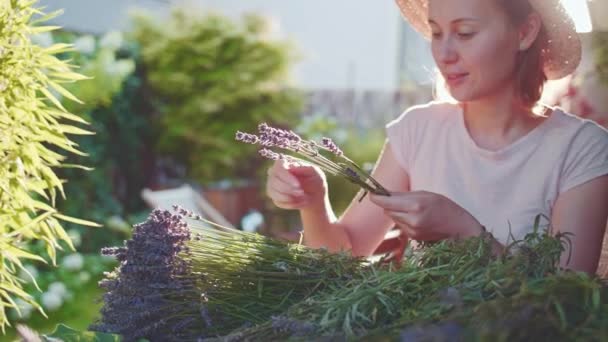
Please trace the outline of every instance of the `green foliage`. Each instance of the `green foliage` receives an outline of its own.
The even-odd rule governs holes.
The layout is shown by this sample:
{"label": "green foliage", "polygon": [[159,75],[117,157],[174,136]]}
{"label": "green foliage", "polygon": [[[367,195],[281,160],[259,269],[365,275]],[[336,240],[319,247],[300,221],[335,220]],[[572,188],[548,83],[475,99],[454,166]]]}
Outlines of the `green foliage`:
{"label": "green foliage", "polygon": [[57,27],[36,25],[59,13],[36,19],[32,17],[43,14],[33,7],[37,1],[21,1],[13,0],[0,2],[0,232],[0,248],[2,259],[0,271],[0,325],[3,329],[10,324],[6,315],[6,308],[15,307],[14,298],[20,298],[41,311],[40,306],[23,290],[18,273],[23,267],[23,260],[46,261],[40,256],[27,252],[24,248],[29,241],[42,240],[49,258],[55,263],[56,250],[61,248],[60,241],[64,241],[73,250],[71,241],[59,221],[64,221],[89,225],[93,223],[60,214],[54,207],[58,193],[65,197],[62,181],[54,172],[54,168],[76,166],[64,164],[63,151],[83,155],[66,134],[86,135],[91,133],[78,127],[73,123],[85,123],[81,118],[66,111],[54,93],[76,102],[80,102],[64,88],[65,84],[84,79],[84,77],[72,71],[72,66],[54,56],[69,50],[71,46],[59,43],[48,47],[41,47],[31,43],[31,35],[51,31]]}
{"label": "green foliage", "polygon": [[244,146],[234,141],[236,130],[253,131],[261,121],[282,125],[290,121],[298,111],[302,103],[301,94],[287,87],[287,72],[293,59],[289,43],[269,40],[267,24],[262,18],[254,15],[245,16],[241,22],[233,21],[227,17],[211,13],[201,15],[187,8],[176,8],[169,19],[161,21],[151,16],[142,14],[136,16],[133,35],[141,47],[143,62],[147,70],[148,80],[163,114],[159,121],[160,136],[157,147],[162,152],[170,155],[188,168],[189,175],[203,184],[227,178],[239,178],[248,167],[247,161],[256,158],[253,146]]}
{"label": "green foliage", "polygon": [[135,61],[127,56],[117,56],[119,50],[123,44],[122,34],[117,31],[112,31],[99,38],[89,35],[80,36],[66,31],[56,35],[56,40],[74,45],[75,49],[65,54],[65,58],[80,66],[79,72],[88,78],[77,83],[66,86],[68,90],[84,103],[79,103],[71,101],[62,101],[63,105],[69,110],[82,116],[87,120],[91,119],[89,113],[98,108],[106,108],[111,106],[115,95],[121,92],[125,78],[135,71]]}
{"label": "green foliage", "polygon": [[71,328],[63,324],[59,324],[56,328],[55,331],[47,336],[45,336],[46,340],[52,340],[48,338],[61,339],[59,340],[66,342],[117,342],[121,341],[118,335],[114,335],[110,334],[95,332],[83,331],[78,331]]}
{"label": "green foliage", "polygon": [[110,234],[106,231],[84,230],[73,225],[68,228],[79,229],[83,235],[81,251],[87,253],[97,253],[101,247],[111,244],[115,244],[125,238],[125,232],[114,228],[112,221],[118,221],[144,209],[145,205],[140,198],[141,189],[147,184],[145,159],[149,157],[148,147],[152,138],[149,115],[152,110],[149,105],[140,69],[136,70],[137,50],[124,42],[118,32],[110,32],[99,38],[88,35],[80,36],[67,32],[54,36],[55,40],[73,43],[77,50],[66,53],[65,57],[77,62],[91,79],[79,82],[81,86],[72,88],[75,94],[88,100],[84,105],[77,104],[80,116],[90,121],[95,135],[75,137],[75,141],[89,154],[86,158],[79,156],[70,156],[68,160],[72,163],[90,165],[94,170],[87,172],[77,169],[60,170],[61,176],[71,181],[65,186],[71,197],[58,203],[58,208],[68,214],[86,213],[87,218],[102,223],[115,234]]}
{"label": "green foliage", "polygon": [[[59,267],[54,267],[47,265],[26,264],[25,266],[36,280],[36,285],[28,275],[23,274],[21,278],[28,280],[24,285],[24,289],[27,293],[31,293],[49,315],[48,319],[43,317],[28,304],[19,299],[15,301],[20,308],[21,316],[14,310],[9,310],[9,317],[13,323],[25,324],[29,327],[41,332],[47,332],[58,323],[65,323],[77,329],[84,329],[96,319],[101,305],[95,300],[100,298],[102,293],[97,284],[103,273],[115,266],[115,261],[101,256],[97,253],[85,255],[78,253],[69,253],[57,255]],[[10,337],[15,334],[15,329],[9,328],[5,336]],[[34,251],[40,250],[38,242],[34,247]],[[74,244],[78,249],[77,238]],[[74,231],[69,231],[71,237]]]}
{"label": "green foliage", "polygon": [[596,69],[599,74],[600,78],[604,83],[608,85],[608,32],[598,32],[593,32],[593,41],[595,49]]}
{"label": "green foliage", "polygon": [[[541,231],[536,222],[535,229],[522,239],[509,245],[504,254],[497,257],[492,254],[492,241],[487,235],[463,240],[446,240],[412,250],[401,264],[374,264],[353,274],[342,282],[330,284],[290,307],[281,315],[256,326],[239,329],[221,339],[242,341],[255,340],[351,340],[380,341],[384,340],[441,341],[514,341],[547,340],[572,341],[608,336],[608,287],[599,279],[586,274],[562,270],[557,267],[564,247],[570,243],[566,234],[551,235],[547,230]],[[247,307],[246,302],[238,307]]]}

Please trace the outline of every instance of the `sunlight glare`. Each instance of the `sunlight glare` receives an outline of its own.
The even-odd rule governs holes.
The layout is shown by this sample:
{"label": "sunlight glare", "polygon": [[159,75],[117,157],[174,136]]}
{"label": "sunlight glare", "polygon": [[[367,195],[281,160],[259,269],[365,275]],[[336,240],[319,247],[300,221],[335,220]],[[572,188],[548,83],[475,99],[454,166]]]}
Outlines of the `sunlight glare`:
{"label": "sunlight glare", "polygon": [[587,33],[592,31],[592,26],[587,0],[561,0],[561,1],[569,15],[573,18],[576,27],[576,31],[580,33]]}

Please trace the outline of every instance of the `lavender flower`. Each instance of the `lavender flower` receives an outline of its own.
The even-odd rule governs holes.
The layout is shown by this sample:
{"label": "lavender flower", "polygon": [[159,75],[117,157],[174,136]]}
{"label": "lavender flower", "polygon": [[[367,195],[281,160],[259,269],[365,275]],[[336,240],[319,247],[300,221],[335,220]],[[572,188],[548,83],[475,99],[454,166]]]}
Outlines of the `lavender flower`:
{"label": "lavender flower", "polygon": [[264,148],[264,149],[259,150],[259,154],[264,157],[273,160],[278,160],[282,159],[280,154]]}
{"label": "lavender flower", "polygon": [[[320,263],[325,264],[330,257],[324,252],[319,256],[301,248],[288,248],[277,241],[254,234],[212,226],[190,211],[175,205],[174,212],[154,210],[145,222],[134,227],[132,238],[120,247],[102,248],[102,254],[116,257],[120,265],[112,272],[107,272],[99,285],[105,290],[100,319],[89,329],[121,335],[126,342],[145,338],[151,341],[189,341],[224,334],[243,326],[243,322],[260,323],[283,311],[290,305],[332,280],[340,279],[350,271],[349,267],[358,267],[359,261],[354,260],[346,261],[344,256],[336,255],[333,269],[321,269]],[[286,292],[275,291],[278,281],[283,285]],[[283,265],[283,269],[276,269],[278,264]],[[284,298],[284,293],[290,293],[289,298]],[[242,303],[248,303],[246,308],[242,307]]]}
{"label": "lavender flower", "polygon": [[272,316],[271,319],[272,328],[276,331],[279,332],[287,333],[294,336],[306,336],[316,332],[315,325],[309,322],[296,320],[283,316]]}
{"label": "lavender flower", "polygon": [[[296,161],[300,159],[272,151],[268,148],[274,147],[290,151],[301,156],[307,161],[312,163],[318,166],[325,171],[335,175],[341,175],[364,189],[365,193],[370,192],[382,195],[390,196],[390,193],[378,182],[351,160],[345,156],[343,152],[330,138],[324,137],[320,145],[312,140],[304,140],[294,132],[272,127],[265,123],[258,124],[259,136],[252,134],[237,131],[236,135],[236,139],[247,143],[258,144],[265,147],[259,151],[261,156],[273,160],[287,159],[285,160]],[[319,152],[320,148],[332,153],[337,157],[345,161],[345,163],[338,163],[327,158]]]}
{"label": "lavender flower", "polygon": [[329,138],[325,137],[323,138],[322,139],[322,146],[323,146],[331,152],[337,155],[338,156],[342,156],[343,154],[342,150]]}
{"label": "lavender flower", "polygon": [[255,144],[259,142],[259,138],[255,135],[246,133],[239,131],[237,131],[236,136],[236,140],[251,144]]}
{"label": "lavender flower", "polygon": [[[105,279],[99,285],[109,291],[103,295],[104,306],[101,310],[101,319],[90,328],[94,330],[121,334],[127,342],[146,337],[152,341],[169,341],[175,339],[175,335],[169,333],[169,328],[181,322],[180,317],[189,312],[196,313],[199,309],[195,303],[183,303],[178,306],[171,305],[173,300],[171,293],[179,292],[186,293],[193,290],[193,284],[189,277],[191,273],[191,264],[179,254],[186,250],[185,242],[190,240],[190,232],[181,215],[172,214],[167,211],[155,210],[150,215],[147,221],[134,227],[133,237],[123,247],[102,249],[102,254],[115,256],[120,264],[115,272],[107,273]],[[171,320],[166,317],[176,317]]]}

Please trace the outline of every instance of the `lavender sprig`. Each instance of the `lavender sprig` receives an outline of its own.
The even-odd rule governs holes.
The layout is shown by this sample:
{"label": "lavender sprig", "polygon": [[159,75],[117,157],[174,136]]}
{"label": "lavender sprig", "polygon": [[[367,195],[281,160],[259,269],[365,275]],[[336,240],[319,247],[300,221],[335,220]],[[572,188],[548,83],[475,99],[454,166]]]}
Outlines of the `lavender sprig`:
{"label": "lavender sprig", "polygon": [[[384,188],[381,184],[354,162],[345,156],[343,152],[330,138],[324,137],[320,144],[312,140],[307,140],[303,139],[293,131],[289,131],[272,127],[263,122],[258,127],[259,135],[252,134],[239,131],[236,132],[236,140],[251,144],[258,144],[265,147],[259,151],[262,156],[273,160],[307,161],[312,163],[328,173],[341,176],[365,190],[364,196],[368,191],[375,194],[390,196],[389,191]],[[304,158],[304,159],[275,152],[268,148],[274,147],[290,151]],[[320,149],[330,152],[344,162],[336,162],[326,157],[320,153]]]}
{"label": "lavender sprig", "polygon": [[309,296],[312,292],[337,283],[364,267],[362,259],[355,259],[346,254],[331,254],[327,251],[310,249],[300,245],[290,245],[256,234],[248,233],[216,225],[181,207],[174,206],[174,213],[162,210],[153,211],[146,222],[135,226],[132,237],[121,247],[103,248],[102,254],[115,257],[120,265],[112,272],[107,272],[100,285],[105,291],[100,321],[91,326],[91,330],[120,334],[126,342],[146,338],[151,341],[197,341],[204,338],[222,335],[250,323],[259,324],[282,312],[291,305]]}

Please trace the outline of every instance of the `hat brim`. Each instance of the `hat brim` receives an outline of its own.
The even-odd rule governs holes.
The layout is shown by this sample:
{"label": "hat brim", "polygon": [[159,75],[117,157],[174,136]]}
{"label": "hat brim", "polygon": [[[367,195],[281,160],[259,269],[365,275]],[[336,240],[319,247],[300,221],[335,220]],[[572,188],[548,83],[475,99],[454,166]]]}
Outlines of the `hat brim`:
{"label": "hat brim", "polygon": [[[531,5],[541,17],[546,31],[546,38],[545,47],[543,52],[544,60],[543,68],[546,76],[551,80],[560,79],[569,75],[574,72],[580,63],[582,51],[581,42],[579,37],[576,31],[574,22],[568,14],[559,0],[529,0]],[[426,39],[430,39],[431,35],[431,29],[428,23],[428,0],[395,0],[403,17],[407,20],[414,29],[423,35]]]}

